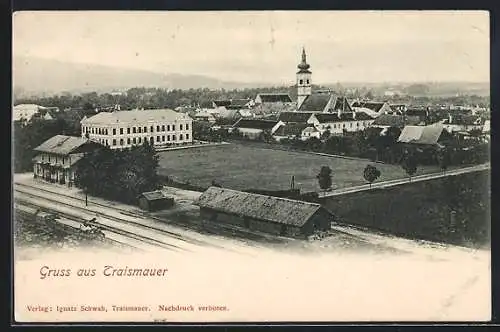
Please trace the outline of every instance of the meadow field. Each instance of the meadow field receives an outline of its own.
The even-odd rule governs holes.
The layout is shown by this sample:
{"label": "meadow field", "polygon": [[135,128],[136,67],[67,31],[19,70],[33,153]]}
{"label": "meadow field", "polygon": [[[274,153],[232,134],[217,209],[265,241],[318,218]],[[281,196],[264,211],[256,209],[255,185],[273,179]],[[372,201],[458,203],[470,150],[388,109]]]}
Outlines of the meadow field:
{"label": "meadow field", "polygon": [[[201,186],[209,186],[213,180],[225,187],[241,190],[253,189],[274,190],[284,190],[290,188],[291,177],[295,176],[295,187],[300,188],[302,192],[318,191],[319,187],[316,176],[322,166],[329,166],[333,171],[332,181],[334,189],[364,184],[363,171],[367,164],[374,164],[381,172],[381,177],[376,181],[381,181],[407,177],[403,169],[399,165],[376,164],[369,161],[347,159],[309,154],[300,152],[293,152],[252,147],[236,144],[223,145],[159,152],[160,160],[159,174],[170,176],[179,181]],[[428,166],[419,166],[416,175],[439,171],[438,167]]]}

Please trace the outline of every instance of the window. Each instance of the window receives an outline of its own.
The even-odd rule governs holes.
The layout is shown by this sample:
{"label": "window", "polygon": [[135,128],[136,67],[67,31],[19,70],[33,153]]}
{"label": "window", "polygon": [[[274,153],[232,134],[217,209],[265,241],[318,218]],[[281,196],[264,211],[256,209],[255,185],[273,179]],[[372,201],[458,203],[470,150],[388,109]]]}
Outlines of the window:
{"label": "window", "polygon": [[309,84],[309,79],[307,79],[306,82],[306,84]]}
{"label": "window", "polygon": [[351,129],[353,127],[353,123],[351,121],[350,125]]}
{"label": "window", "polygon": [[108,129],[105,129],[105,134],[108,135]]}
{"label": "window", "polygon": [[136,144],[136,138],[134,136],[133,140],[133,144]]}
{"label": "window", "polygon": [[98,133],[100,136],[101,132],[101,128],[96,129],[98,130]]}
{"label": "window", "polygon": [[165,136],[163,134],[162,138],[162,142],[165,142]]}
{"label": "window", "polygon": [[299,82],[300,86],[301,85],[303,84],[303,80],[301,79]]}
{"label": "window", "polygon": [[172,135],[172,140],[175,141],[176,139],[176,135]]}
{"label": "window", "polygon": [[156,130],[158,133],[160,131],[160,127],[161,126],[157,125]]}
{"label": "window", "polygon": [[170,125],[167,125],[167,131],[170,131]]}
{"label": "window", "polygon": [[167,141],[170,141],[170,135],[167,135]]}
{"label": "window", "polygon": [[334,123],[333,128],[336,129],[336,124],[335,125]]}
{"label": "window", "polygon": [[64,166],[65,162],[65,158],[63,155],[62,159],[62,163]]}
{"label": "window", "polygon": [[147,131],[147,126],[144,126],[143,130],[144,128],[143,132],[146,133]]}
{"label": "window", "polygon": [[183,134],[180,134],[179,139],[179,140],[183,140]]}
{"label": "window", "polygon": [[120,145],[124,145],[124,140],[122,139],[120,139]]}
{"label": "window", "polygon": [[127,138],[127,144],[130,144],[131,142],[130,138]]}
{"label": "window", "polygon": [[113,142],[113,146],[116,146],[116,139],[113,139],[112,144]]}
{"label": "window", "polygon": [[[113,135],[116,135],[116,129],[113,129]],[[114,145],[115,145],[115,144],[114,143]]]}
{"label": "window", "polygon": [[157,137],[156,141],[159,142],[160,142],[160,136],[157,136]]}
{"label": "window", "polygon": [[172,125],[172,131],[175,131],[175,125]]}
{"label": "window", "polygon": [[189,124],[186,124],[186,128],[184,129],[189,130]]}
{"label": "window", "polygon": [[138,127],[138,133],[141,133],[142,127]]}
{"label": "window", "polygon": [[162,130],[164,133],[165,129],[165,125],[162,125]]}
{"label": "window", "polygon": [[130,128],[127,128],[127,134],[130,134],[131,131]]}
{"label": "window", "polygon": [[106,146],[109,146],[109,140],[106,140]]}
{"label": "window", "polygon": [[183,126],[184,125],[180,124],[180,130],[183,130]]}
{"label": "window", "polygon": [[150,140],[150,144],[154,144],[154,139],[151,135]]}
{"label": "window", "polygon": [[150,132],[152,133],[154,131],[154,127],[152,126],[150,126]]}
{"label": "window", "polygon": [[138,138],[138,142],[140,145],[141,141],[141,137]]}
{"label": "window", "polygon": [[120,128],[120,135],[123,135],[123,128]]}
{"label": "window", "polygon": [[133,128],[132,132],[135,133],[136,133],[137,129],[136,131],[136,127],[133,127]]}
{"label": "window", "polygon": [[48,160],[50,163],[51,159],[50,155],[48,155],[48,156]]}
{"label": "window", "polygon": [[356,126],[359,127],[360,126],[359,122],[356,122]]}
{"label": "window", "polygon": [[92,134],[94,134],[94,128],[92,128]]}
{"label": "window", "polygon": [[189,140],[189,134],[186,134],[186,140]]}

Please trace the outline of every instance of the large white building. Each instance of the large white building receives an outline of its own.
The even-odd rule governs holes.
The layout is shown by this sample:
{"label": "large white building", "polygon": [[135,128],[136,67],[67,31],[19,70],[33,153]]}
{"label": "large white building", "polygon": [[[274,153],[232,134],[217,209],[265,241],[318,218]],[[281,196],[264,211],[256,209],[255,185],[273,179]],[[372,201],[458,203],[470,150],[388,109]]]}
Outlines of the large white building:
{"label": "large white building", "polygon": [[86,137],[93,141],[98,142],[113,149],[118,148],[125,148],[141,144],[145,141],[152,143],[155,147],[173,145],[189,144],[193,142],[192,131],[192,120],[187,114],[179,113],[169,109],[156,109],[152,110],[139,110],[125,111],[103,112],[97,114],[89,118],[84,118],[81,122],[81,127],[82,137]]}

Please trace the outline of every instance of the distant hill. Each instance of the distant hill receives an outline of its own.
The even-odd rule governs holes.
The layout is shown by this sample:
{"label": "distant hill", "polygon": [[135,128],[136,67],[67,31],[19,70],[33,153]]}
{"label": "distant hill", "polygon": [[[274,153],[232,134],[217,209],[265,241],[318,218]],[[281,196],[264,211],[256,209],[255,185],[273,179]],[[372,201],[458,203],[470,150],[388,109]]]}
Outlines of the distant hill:
{"label": "distant hill", "polygon": [[154,87],[170,89],[207,88],[214,89],[229,89],[255,87],[255,84],[222,81],[215,78],[199,75],[165,74],[147,71],[88,64],[79,64],[29,57],[13,57],[13,80],[14,92],[19,95],[47,95],[64,92],[78,93],[95,91],[101,93],[137,87]]}

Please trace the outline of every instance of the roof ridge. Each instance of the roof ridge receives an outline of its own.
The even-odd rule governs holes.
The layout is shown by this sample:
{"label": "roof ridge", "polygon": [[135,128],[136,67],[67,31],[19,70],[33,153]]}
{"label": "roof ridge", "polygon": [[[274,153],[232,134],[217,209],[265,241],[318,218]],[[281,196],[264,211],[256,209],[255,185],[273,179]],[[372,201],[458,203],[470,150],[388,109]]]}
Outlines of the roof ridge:
{"label": "roof ridge", "polygon": [[303,201],[280,197],[274,196],[255,193],[251,193],[243,191],[226,188],[218,187],[214,186],[210,186],[207,190],[207,191],[213,188],[216,190],[224,191],[224,190],[237,193],[242,193],[248,195],[254,195],[269,198],[293,202],[297,202],[301,204],[307,205],[311,205],[319,207],[321,207],[321,204]]}

